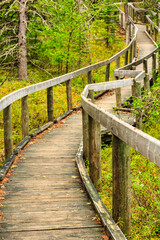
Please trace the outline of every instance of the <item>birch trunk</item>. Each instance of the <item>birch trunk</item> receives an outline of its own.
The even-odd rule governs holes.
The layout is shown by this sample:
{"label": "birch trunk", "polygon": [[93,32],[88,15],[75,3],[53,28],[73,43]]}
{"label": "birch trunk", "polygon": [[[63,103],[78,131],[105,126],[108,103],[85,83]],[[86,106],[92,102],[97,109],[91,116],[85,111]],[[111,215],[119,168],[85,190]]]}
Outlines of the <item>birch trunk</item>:
{"label": "birch trunk", "polygon": [[18,43],[18,57],[19,63],[18,72],[19,80],[23,80],[27,79],[27,37],[26,35],[27,31],[27,27],[26,12],[27,0],[19,0],[19,26]]}

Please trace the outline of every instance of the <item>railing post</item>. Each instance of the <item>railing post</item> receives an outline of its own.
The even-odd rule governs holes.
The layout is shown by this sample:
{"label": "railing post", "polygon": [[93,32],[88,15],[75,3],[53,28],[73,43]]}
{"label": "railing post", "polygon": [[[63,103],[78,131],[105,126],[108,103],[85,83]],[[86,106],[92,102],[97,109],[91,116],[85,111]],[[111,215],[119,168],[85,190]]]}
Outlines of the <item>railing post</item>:
{"label": "railing post", "polygon": [[[121,108],[122,101],[121,94],[121,88],[117,88],[116,90],[115,88],[116,98],[116,104],[118,108]],[[116,68],[117,70],[120,66],[120,58],[119,56],[116,60]],[[115,78],[118,80],[118,77]]]}
{"label": "railing post", "polygon": [[114,135],[113,134],[112,145],[112,166],[113,182],[112,203],[112,214],[113,218],[115,221],[120,223],[120,225],[121,229],[124,234],[130,235],[131,223],[131,183],[130,162],[130,147],[124,142]]}
{"label": "railing post", "polygon": [[123,20],[123,13],[121,13],[121,27],[123,28],[124,23]]}
{"label": "railing post", "polygon": [[144,83],[144,88],[147,94],[150,92],[150,87],[149,74],[145,74]]}
{"label": "railing post", "polygon": [[67,100],[67,106],[68,110],[71,110],[72,108],[72,91],[71,84],[71,80],[67,80],[69,81],[66,81],[66,86]]}
{"label": "railing post", "polygon": [[135,14],[136,16],[136,24],[138,21],[138,14],[137,10]]}
{"label": "railing post", "polygon": [[3,110],[3,114],[4,130],[4,138],[5,154],[5,158],[6,160],[9,156],[9,155],[13,153],[13,148],[12,131],[12,106],[10,105]]}
{"label": "railing post", "polygon": [[125,65],[129,64],[128,63],[128,49],[127,52],[125,54]]}
{"label": "railing post", "polygon": [[90,70],[87,74],[88,85],[89,84],[93,83],[92,82],[92,79],[91,72]]}
{"label": "railing post", "polygon": [[131,44],[130,48],[129,61],[131,63],[132,63],[133,55],[133,45]]}
{"label": "railing post", "polygon": [[[136,126],[138,129],[142,129],[142,115],[141,108],[138,107],[137,110],[138,111],[136,115]],[[135,95],[136,99],[142,98],[141,97],[141,82],[134,81],[136,82],[134,82],[135,86]]]}
{"label": "railing post", "polygon": [[106,82],[109,81],[110,71],[110,64],[109,62],[106,66],[106,70],[105,79]]}
{"label": "railing post", "polygon": [[157,40],[157,31],[155,27],[154,29],[154,37],[155,43]]}
{"label": "railing post", "polygon": [[28,95],[24,97],[21,99],[21,111],[22,127],[22,138],[23,138],[29,135],[29,117],[28,102]]}
{"label": "railing post", "polygon": [[[134,77],[133,82],[134,83],[131,88],[132,90],[132,97],[136,98],[135,97],[135,79]],[[132,70],[136,70],[136,66],[132,66]]]}
{"label": "railing post", "polygon": [[156,54],[155,52],[152,56],[152,69],[153,79],[153,83],[156,79]]}
{"label": "railing post", "polygon": [[[101,173],[101,128],[100,124],[91,117],[89,115],[89,169],[90,177],[97,191],[101,191],[102,184]],[[93,89],[90,89],[89,92],[89,99],[90,97],[93,103]]]}
{"label": "railing post", "polygon": [[47,109],[48,117],[48,121],[53,121],[54,120],[53,113],[53,87],[49,87],[48,89],[47,87]]}
{"label": "railing post", "polygon": [[82,107],[82,122],[83,130],[82,128],[83,134],[83,156],[85,160],[89,160],[89,133],[88,135],[89,131],[89,120],[88,115]]}
{"label": "railing post", "polygon": [[134,52],[133,50],[134,57],[136,57],[137,45],[137,38],[134,43]]}
{"label": "railing post", "polygon": [[147,59],[144,59],[143,62],[143,70],[146,72],[144,73],[148,73],[148,64]]}

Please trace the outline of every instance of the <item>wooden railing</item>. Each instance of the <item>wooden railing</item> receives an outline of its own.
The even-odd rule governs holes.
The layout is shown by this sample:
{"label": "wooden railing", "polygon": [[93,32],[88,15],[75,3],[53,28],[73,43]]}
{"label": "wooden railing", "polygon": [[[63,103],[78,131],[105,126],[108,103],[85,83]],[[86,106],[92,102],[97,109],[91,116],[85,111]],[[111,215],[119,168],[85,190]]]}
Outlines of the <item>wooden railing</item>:
{"label": "wooden railing", "polygon": [[[150,136],[138,129],[141,125],[139,116],[137,114],[137,129],[121,120],[111,113],[105,111],[94,104],[93,97],[93,92],[103,91],[109,89],[118,89],[119,92],[122,87],[132,86],[132,95],[135,97],[141,97],[141,83],[144,79],[144,88],[147,93],[150,89],[149,81],[151,77],[154,81],[156,77],[156,56],[158,53],[158,46],[152,38],[152,32],[147,33],[145,34],[150,34],[151,39],[155,45],[155,49],[149,54],[143,58],[137,61],[134,61],[121,68],[115,70],[115,77],[118,78],[130,77],[128,79],[96,84],[91,84],[86,86],[81,96],[83,112],[83,152],[84,158],[89,160],[90,177],[96,189],[100,191],[101,185],[101,154],[100,145],[101,138],[100,129],[100,125],[104,126],[107,130],[111,132],[113,136],[112,149],[113,191],[112,196],[112,212],[113,218],[117,223],[120,219],[122,223],[122,230],[125,234],[130,235],[131,217],[131,190],[130,167],[130,146],[159,167],[160,167],[160,141]],[[152,58],[152,75],[148,76],[148,67],[147,62],[149,58]],[[130,11],[129,12],[132,17],[134,16],[133,10],[135,10],[132,4],[129,4]],[[143,63],[143,71],[137,71],[135,67]],[[117,106],[121,103],[121,99],[117,99]],[[146,18],[151,22],[149,16]]]}
{"label": "wooden railing", "polygon": [[[125,70],[132,69],[132,66],[136,66],[143,61],[135,62],[136,56],[136,43],[137,29],[131,17],[129,16],[127,28],[127,38],[128,46],[124,49],[109,59],[100,62],[83,68],[56,78],[20,89],[4,97],[0,101],[0,111],[3,110],[5,155],[7,164],[8,167],[9,165],[7,161],[13,154],[12,125],[12,103],[13,103],[21,98],[22,114],[22,133],[24,137],[29,136],[29,119],[28,100],[29,94],[42,90],[47,89],[47,103],[48,121],[53,122],[53,86],[66,82],[68,111],[72,109],[72,89],[71,85],[72,79],[86,73],[88,78],[88,84],[92,83],[92,71],[101,67],[106,66],[105,83],[87,85],[82,95],[83,119],[84,127],[83,125],[84,141],[88,126],[91,132],[90,137],[95,139],[96,142],[100,137],[99,124],[101,124],[113,133],[114,139],[113,143],[115,151],[120,151],[119,160],[120,168],[125,167],[121,165],[122,149],[124,149],[126,153],[124,160],[129,167],[129,163],[127,159],[128,145],[134,148],[159,166],[160,145],[159,141],[138,130],[118,119],[114,116],[97,107],[87,99],[88,94],[90,87],[95,91],[103,91],[112,88],[118,89],[117,94],[121,87],[128,86],[132,86],[145,77],[145,73],[134,71],[129,75],[135,78],[135,80],[131,79],[120,80],[111,82],[108,82],[110,78],[110,64],[116,60],[116,68],[120,68],[120,57],[125,54],[125,59],[124,63],[125,67],[123,70],[128,73],[130,73]],[[106,229],[113,239],[126,239],[121,231],[110,216],[106,214],[107,218],[107,229]],[[88,142],[85,143],[83,149],[85,157],[88,157],[89,151],[94,159],[99,150],[92,146],[88,147]],[[127,204],[130,198],[129,194],[126,202],[126,191],[122,196],[122,201],[117,203],[118,207],[123,205],[123,209],[127,209],[130,204]],[[118,178],[119,183],[114,181],[114,191],[116,191],[118,183],[124,188],[129,182],[128,176],[126,179],[122,178],[123,179]],[[119,12],[119,16],[120,25],[125,29],[125,15],[117,6],[117,11]],[[129,211],[122,217],[124,223],[129,222],[130,214],[129,216]],[[104,214],[101,204],[97,204],[96,209],[99,209],[101,212],[100,216]],[[122,74],[122,71],[118,71],[115,76],[118,77]],[[145,57],[148,58],[152,56],[155,51],[156,53],[158,48],[156,48],[150,56]],[[127,176],[128,167],[126,168],[124,177]],[[119,175],[116,172],[116,166],[114,166],[115,174]],[[89,95],[92,99],[92,90]],[[113,207],[116,209],[116,200]],[[99,169],[96,174],[98,179]],[[97,182],[93,181],[97,188]],[[88,119],[89,114],[89,123],[85,120]],[[97,129],[97,131],[93,131],[93,129]],[[128,224],[126,224],[126,225],[128,229]]]}

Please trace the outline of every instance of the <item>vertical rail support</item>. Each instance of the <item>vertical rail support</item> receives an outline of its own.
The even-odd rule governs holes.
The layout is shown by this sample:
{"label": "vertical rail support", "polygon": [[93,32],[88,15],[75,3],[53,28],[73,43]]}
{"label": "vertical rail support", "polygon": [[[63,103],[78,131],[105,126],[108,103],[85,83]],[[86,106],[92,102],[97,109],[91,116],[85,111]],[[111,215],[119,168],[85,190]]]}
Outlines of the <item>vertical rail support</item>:
{"label": "vertical rail support", "polygon": [[[90,177],[97,191],[101,191],[102,186],[101,169],[101,128],[100,124],[91,117],[89,115],[89,171]],[[89,89],[89,98],[91,98],[91,101],[94,102],[93,89]]]}
{"label": "vertical rail support", "polygon": [[129,61],[131,63],[132,63],[133,57],[133,44],[131,44],[130,48]]}
{"label": "vertical rail support", "polygon": [[109,62],[106,66],[105,80],[106,82],[109,81],[110,73],[110,64]]}
{"label": "vertical rail support", "polygon": [[146,72],[144,73],[148,73],[148,64],[147,59],[144,59],[143,62],[143,70]]}
{"label": "vertical rail support", "polygon": [[[136,94],[135,93],[135,85],[134,83],[131,88],[132,90],[132,96],[134,99]],[[132,66],[132,70],[136,70],[136,66]],[[133,81],[135,84],[135,79],[134,77]]]}
{"label": "vertical rail support", "polygon": [[87,74],[88,85],[89,84],[93,83],[92,82],[92,77],[91,72],[90,70]]}
{"label": "vertical rail support", "polygon": [[125,54],[125,65],[129,64],[128,63],[128,49]]}
{"label": "vertical rail support", "polygon": [[147,94],[150,92],[150,87],[149,74],[145,74],[144,83],[144,89]]}
{"label": "vertical rail support", "polygon": [[72,108],[72,89],[71,84],[71,80],[70,78],[67,82],[66,80],[66,87],[67,101],[67,106],[68,110],[71,110]]}
{"label": "vertical rail support", "polygon": [[4,130],[4,138],[5,154],[5,158],[6,160],[9,156],[9,155],[13,153],[13,148],[12,131],[12,106],[10,105],[3,110],[3,114]]}
{"label": "vertical rail support", "polygon": [[82,128],[83,134],[83,155],[84,159],[88,161],[89,159],[89,124],[88,126],[89,122],[89,118],[88,115],[82,107],[82,122],[83,130]]}
{"label": "vertical rail support", "polygon": [[130,42],[132,38],[131,31],[131,23],[129,23],[129,31],[128,40],[128,44]]}
{"label": "vertical rail support", "polygon": [[121,13],[121,27],[123,28],[124,23],[123,20],[123,13]]}
{"label": "vertical rail support", "polygon": [[149,77],[148,72],[148,64],[147,59],[144,59],[143,62],[143,68],[145,72],[144,85],[144,90],[147,92],[145,93],[149,93],[150,89]]}
{"label": "vertical rail support", "polygon": [[152,71],[153,79],[153,83],[156,79],[156,54],[155,52],[152,56]]}
{"label": "vertical rail support", "polygon": [[53,87],[49,87],[48,89],[47,87],[47,109],[48,117],[48,121],[52,121],[53,122],[54,121],[53,110]]}
{"label": "vertical rail support", "polygon": [[155,27],[154,28],[154,39],[156,43],[157,41],[157,31]]}
{"label": "vertical rail support", "polygon": [[138,15],[137,11],[135,12],[136,24],[138,21]]}
{"label": "vertical rail support", "polygon": [[146,30],[149,34],[149,26],[147,22],[146,25]]}
{"label": "vertical rail support", "polygon": [[[137,107],[136,120],[136,126],[138,129],[142,129],[142,113],[141,108]],[[135,99],[137,99],[141,98],[141,83],[134,80],[135,90]]]}
{"label": "vertical rail support", "polygon": [[130,235],[131,223],[131,183],[130,162],[130,146],[128,145],[124,142],[114,135],[113,134],[112,145],[112,166],[113,182],[112,203],[112,215],[115,222],[119,222],[120,224],[121,229],[124,234]]}
{"label": "vertical rail support", "polygon": [[23,138],[29,135],[29,116],[28,101],[28,95],[24,97],[21,100],[21,113],[22,129],[22,138]]}
{"label": "vertical rail support", "polygon": [[[116,98],[116,104],[118,108],[121,108],[122,101],[121,96],[121,88],[117,88],[116,90],[115,88]],[[120,58],[119,56],[116,60],[116,68],[117,70],[120,66]],[[119,79],[117,78],[116,78],[117,80]]]}
{"label": "vertical rail support", "polygon": [[134,44],[134,49],[133,54],[134,56],[132,57],[136,57],[137,47],[137,39],[136,39],[133,44]]}

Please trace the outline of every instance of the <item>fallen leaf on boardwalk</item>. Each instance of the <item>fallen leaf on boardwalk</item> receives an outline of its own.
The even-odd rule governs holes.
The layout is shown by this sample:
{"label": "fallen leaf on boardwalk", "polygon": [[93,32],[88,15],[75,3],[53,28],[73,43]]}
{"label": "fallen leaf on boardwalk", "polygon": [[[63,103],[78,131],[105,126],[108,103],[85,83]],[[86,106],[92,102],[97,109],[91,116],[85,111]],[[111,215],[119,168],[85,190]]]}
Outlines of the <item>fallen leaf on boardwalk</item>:
{"label": "fallen leaf on boardwalk", "polygon": [[72,161],[77,161],[74,159],[72,159]]}
{"label": "fallen leaf on boardwalk", "polygon": [[102,239],[107,240],[109,240],[108,236],[104,235],[103,234]]}
{"label": "fallen leaf on boardwalk", "polygon": [[94,217],[93,216],[92,221],[94,221],[98,218]]}
{"label": "fallen leaf on boardwalk", "polygon": [[18,166],[16,165],[12,165],[11,168],[12,169]]}
{"label": "fallen leaf on boardwalk", "polygon": [[77,176],[72,176],[73,179],[77,178]]}
{"label": "fallen leaf on boardwalk", "polygon": [[46,178],[46,176],[43,176],[43,178]]}

